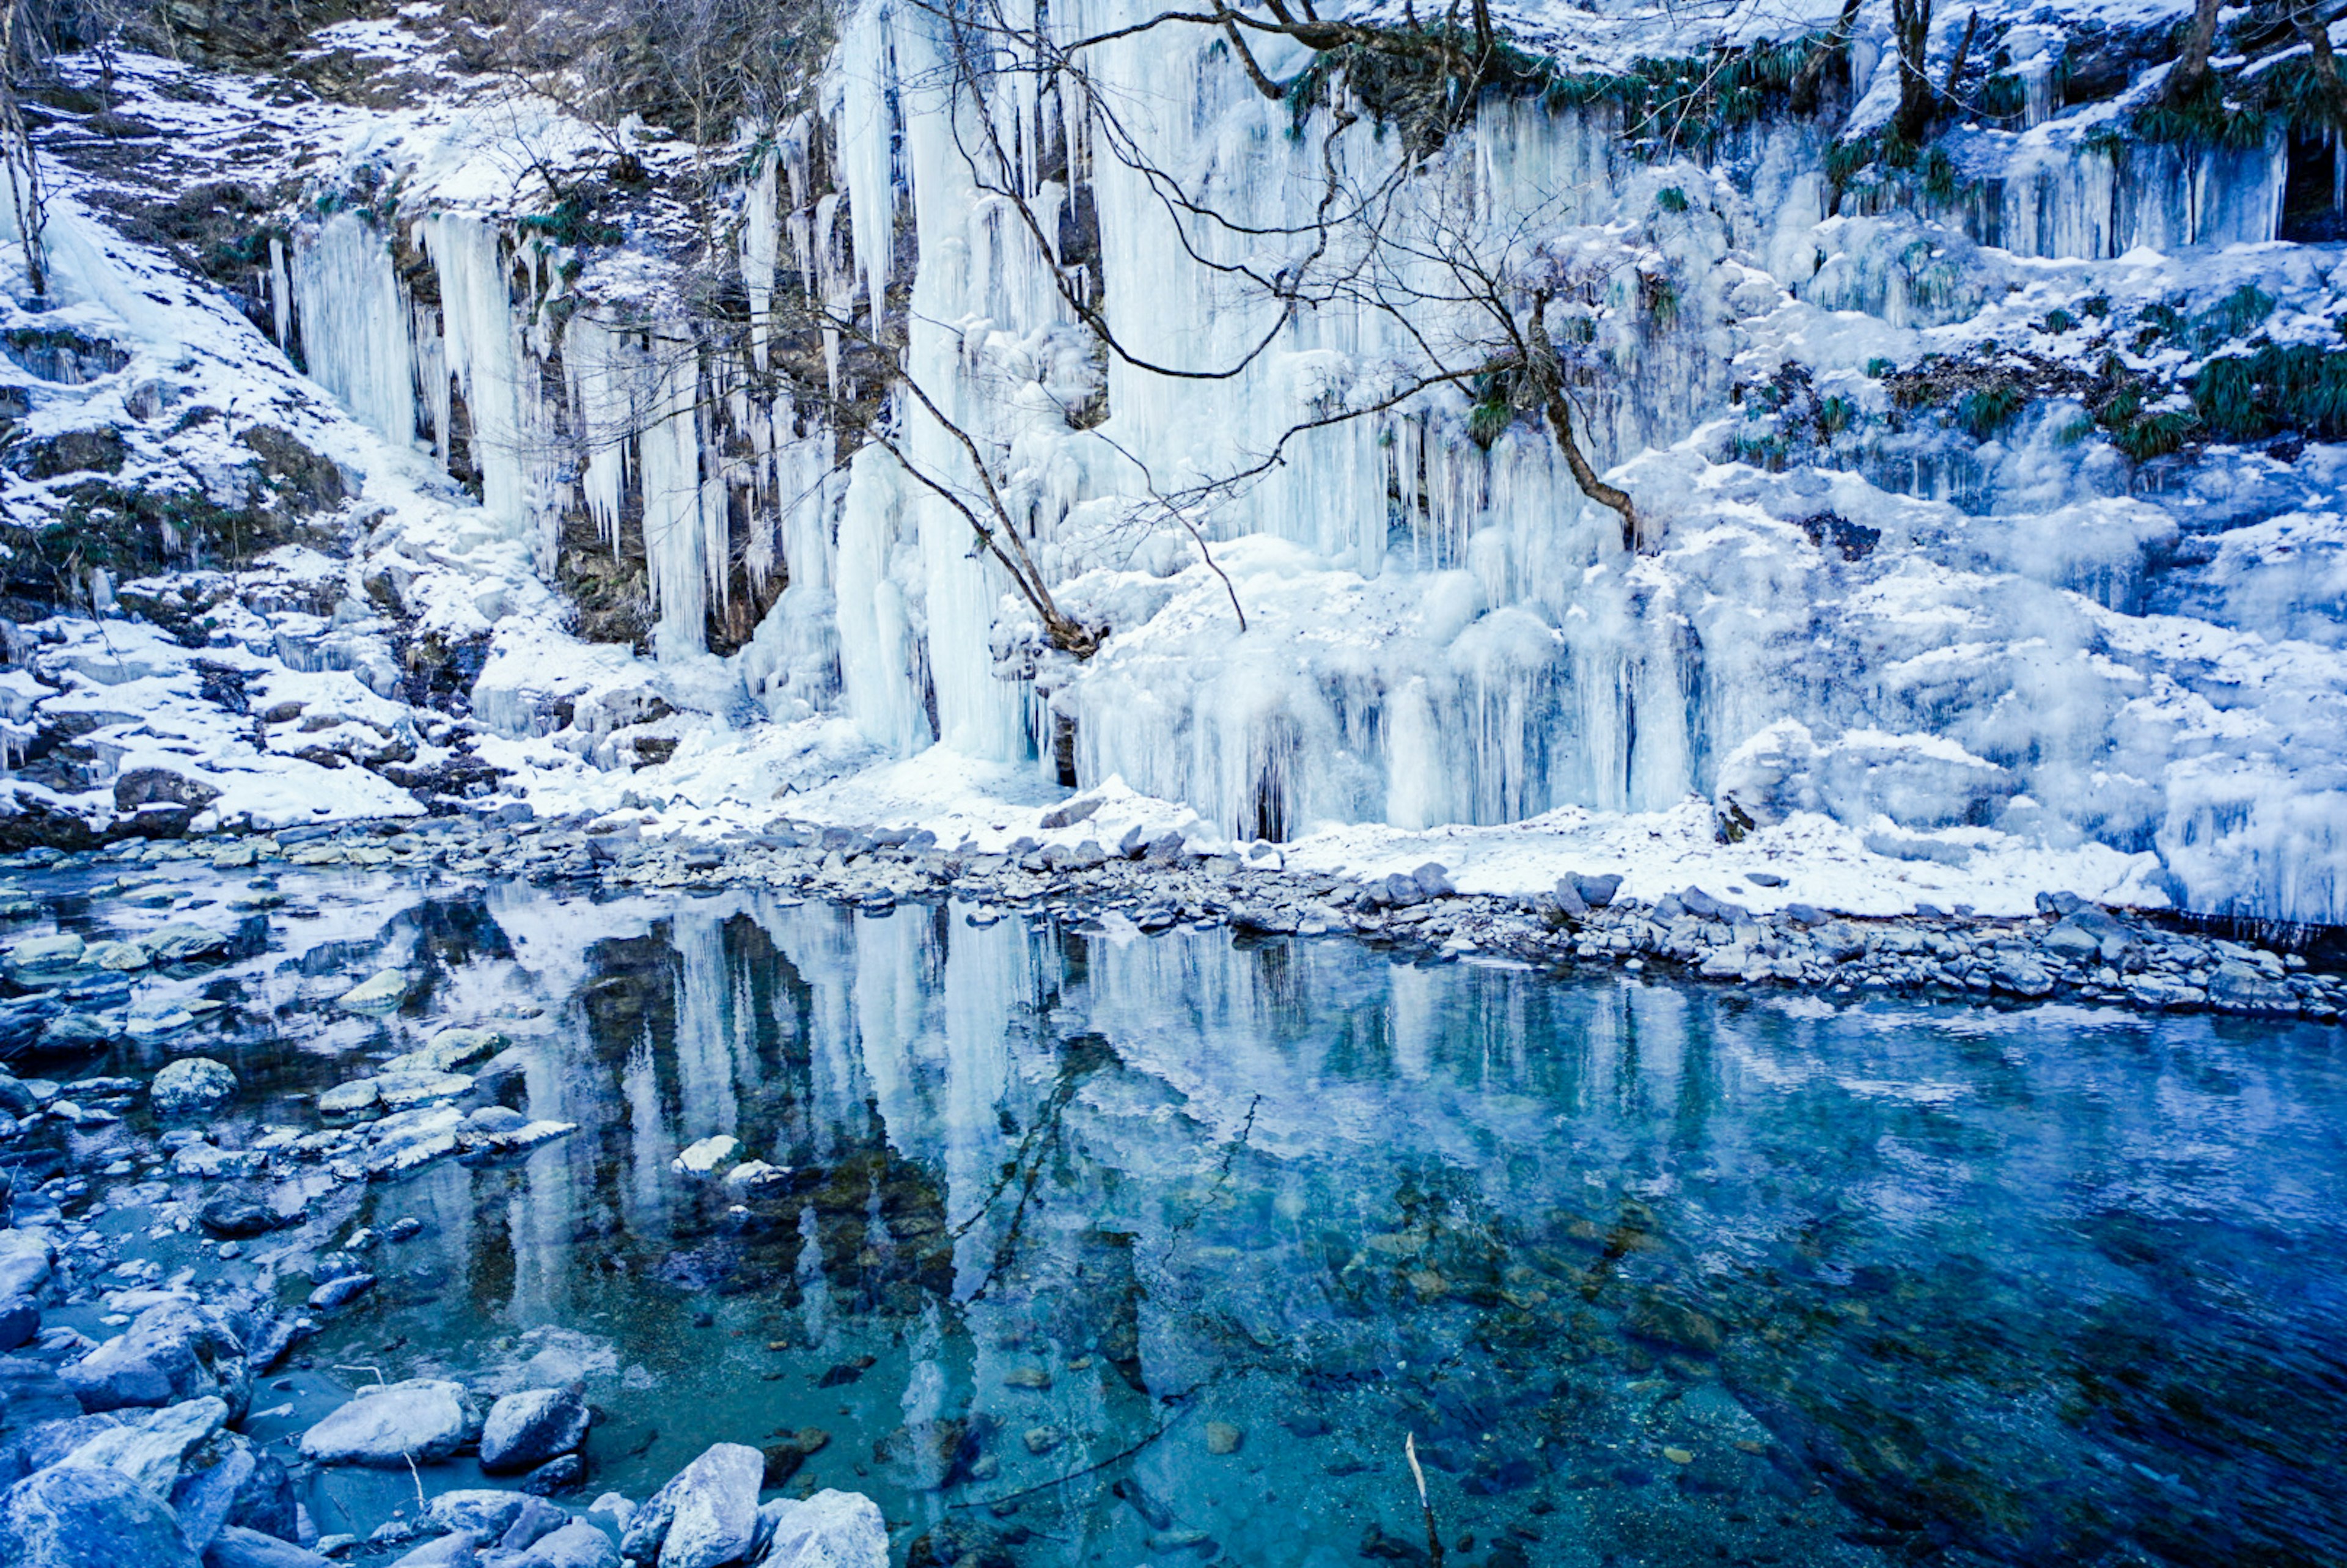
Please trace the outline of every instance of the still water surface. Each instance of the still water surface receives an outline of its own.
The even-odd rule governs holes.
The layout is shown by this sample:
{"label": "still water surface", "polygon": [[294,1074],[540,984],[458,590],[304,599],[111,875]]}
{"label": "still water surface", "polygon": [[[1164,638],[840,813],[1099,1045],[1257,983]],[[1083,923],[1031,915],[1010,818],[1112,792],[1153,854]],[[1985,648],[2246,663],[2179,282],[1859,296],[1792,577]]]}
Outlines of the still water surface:
{"label": "still water surface", "polygon": [[[495,1026],[520,1048],[501,1099],[582,1130],[519,1159],[313,1193],[313,1246],[413,1214],[424,1234],[368,1255],[384,1282],[313,1344],[313,1379],[446,1373],[501,1387],[582,1375],[597,1408],[590,1486],[641,1497],[714,1440],[818,1448],[786,1481],[873,1493],[917,1563],[1327,1564],[1423,1561],[1425,1538],[1402,1448],[1414,1436],[1451,1564],[2347,1563],[2347,1075],[2335,1030],[2194,1017],[1812,999],[1459,964],[1414,968],[1344,940],[1247,942],[1214,929],[1143,938],[1065,918],[973,927],[961,907],[905,906],[886,917],[745,893],[652,900],[323,876],[285,880],[263,953],[219,971],[139,979],[134,1009],[176,990],[229,1002],[220,1020],[89,1066],[134,1072],[197,1049],[231,1061],[246,1083],[222,1135],[319,1124],[306,1097],[454,1024]],[[67,897],[64,923],[94,936],[146,919],[223,917],[245,885],[180,876],[179,909]],[[718,1133],[790,1174],[754,1187],[677,1172],[680,1150]],[[389,963],[419,978],[400,1014],[353,1018],[330,999]],[[402,1484],[331,1478],[311,1501],[325,1529],[397,1501]],[[235,1264],[305,1294],[308,1257],[282,1233]]]}

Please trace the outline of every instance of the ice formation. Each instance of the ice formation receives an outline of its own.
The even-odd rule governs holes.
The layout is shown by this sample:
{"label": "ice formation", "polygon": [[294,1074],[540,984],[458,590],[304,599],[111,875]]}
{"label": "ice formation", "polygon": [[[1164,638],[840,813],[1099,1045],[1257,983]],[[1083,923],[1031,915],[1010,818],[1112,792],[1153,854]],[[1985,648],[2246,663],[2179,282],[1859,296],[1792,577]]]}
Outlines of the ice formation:
{"label": "ice formation", "polygon": [[[1727,128],[1699,153],[1633,154],[1614,108],[1494,95],[1437,154],[1402,170],[1403,145],[1263,96],[1205,32],[1142,34],[1090,53],[1093,100],[1013,60],[976,87],[957,78],[933,8],[864,0],[845,25],[816,111],[745,139],[730,240],[748,315],[737,339],[701,333],[633,251],[594,259],[530,226],[440,127],[360,128],[343,153],[413,176],[394,216],[343,210],[299,226],[273,331],[399,464],[424,448],[478,491],[473,548],[550,584],[575,518],[612,555],[641,551],[652,661],[564,638],[546,613],[478,587],[404,598],[492,632],[474,704],[498,739],[484,751],[546,800],[691,799],[787,755],[832,772],[943,748],[975,764],[1181,802],[1239,841],[1676,813],[1696,798],[1728,836],[1827,820],[1885,861],[1951,865],[2018,846],[2157,860],[2143,897],[2297,920],[2347,921],[2338,447],[2208,449],[2198,462],[2139,467],[2054,395],[1977,437],[1900,418],[1882,368],[2010,350],[2067,364],[2145,310],[2203,312],[2251,289],[2277,342],[2318,341],[2347,298],[2337,246],[2276,242],[2291,154],[2284,144],[2193,153],[2106,134],[2157,80],[2086,110],[2062,110],[2020,25],[2005,39],[2027,93],[2022,128],[1949,131],[1956,193],[1928,204],[1836,189],[1826,133],[1791,118]],[[1442,245],[1503,247],[1530,224],[1590,307],[1583,419],[1598,460],[1658,529],[1657,548],[1634,557],[1532,420],[1471,437],[1469,395],[1446,386],[1284,440],[1299,422],[1378,405],[1417,368],[1410,333],[1465,337],[1472,323],[1431,305],[1416,321],[1334,297],[1286,311],[1228,270],[1271,266],[1312,216],[1332,156],[1363,186],[1399,179],[1390,220]],[[879,416],[912,466],[834,426],[825,397],[853,393],[855,332],[902,327],[904,371],[979,448],[1041,572],[1070,613],[1110,635],[1089,661],[1055,654],[956,506],[920,476],[973,484],[959,437],[897,388]],[[824,395],[796,395],[769,371],[806,301],[820,306]],[[1895,97],[1895,57],[1862,37],[1853,132]],[[1061,37],[1106,33],[1144,14],[1126,0],[1090,0],[1041,21]],[[1847,421],[1788,456],[1768,417],[1788,396]],[[658,723],[664,755],[604,785],[640,731]],[[1218,220],[1176,219],[1153,170],[1171,171]],[[1092,300],[1123,352],[1105,354],[1062,291]],[[1258,474],[1174,507],[1167,498],[1276,455]],[[1142,365],[1245,368],[1207,380]],[[420,294],[394,251],[429,271]]]}

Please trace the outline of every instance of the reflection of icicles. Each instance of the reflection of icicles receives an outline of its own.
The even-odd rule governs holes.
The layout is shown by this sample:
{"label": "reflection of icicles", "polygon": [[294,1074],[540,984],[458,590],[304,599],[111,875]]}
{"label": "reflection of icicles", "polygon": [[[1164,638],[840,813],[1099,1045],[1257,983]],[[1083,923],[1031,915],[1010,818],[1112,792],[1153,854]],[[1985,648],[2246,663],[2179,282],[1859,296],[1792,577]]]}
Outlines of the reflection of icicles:
{"label": "reflection of icicles", "polygon": [[661,1100],[656,1059],[649,1026],[630,1051],[622,1069],[620,1085],[630,1118],[630,1209],[631,1225],[649,1229],[666,1212],[668,1171],[674,1145],[665,1123]]}
{"label": "reflection of icicles", "polygon": [[748,1023],[736,1008],[723,924],[680,913],[671,938],[679,955],[681,973],[677,987],[675,1047],[681,1112],[681,1142],[690,1142],[718,1133],[734,1134],[737,1130],[736,1070],[743,1049],[740,1034]]}

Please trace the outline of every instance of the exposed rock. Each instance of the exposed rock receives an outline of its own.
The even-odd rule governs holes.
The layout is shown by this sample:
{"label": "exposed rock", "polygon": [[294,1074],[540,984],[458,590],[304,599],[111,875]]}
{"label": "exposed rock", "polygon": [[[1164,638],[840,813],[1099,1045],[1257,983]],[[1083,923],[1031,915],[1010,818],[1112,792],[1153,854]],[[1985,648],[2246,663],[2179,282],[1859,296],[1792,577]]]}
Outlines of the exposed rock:
{"label": "exposed rock", "polygon": [[353,1399],[312,1427],[301,1440],[302,1457],[324,1463],[350,1463],[376,1468],[403,1467],[410,1461],[424,1463],[447,1458],[473,1436],[477,1428],[463,1389],[455,1383],[438,1379],[420,1378],[361,1389]]}
{"label": "exposed rock", "polygon": [[179,922],[165,926],[139,938],[139,945],[156,964],[194,963],[226,957],[233,943],[230,936],[193,923]]}
{"label": "exposed rock", "polygon": [[231,1525],[222,1528],[203,1553],[203,1568],[330,1568],[328,1559],[277,1537],[241,1526]]}
{"label": "exposed rock", "polygon": [[205,1057],[190,1057],[169,1062],[155,1077],[149,1093],[157,1115],[170,1116],[208,1110],[233,1097],[240,1086],[234,1073],[222,1062]]}
{"label": "exposed rock", "polygon": [[387,1012],[396,1009],[405,999],[411,982],[407,974],[396,969],[384,969],[337,998],[336,1005],[349,1010],[363,1012]]}
{"label": "exposed rock", "polygon": [[41,1309],[30,1296],[21,1293],[0,1296],[0,1352],[11,1351],[31,1341],[39,1331],[41,1324]]}
{"label": "exposed rock", "polygon": [[705,1451],[647,1501],[632,1521],[621,1543],[622,1553],[641,1563],[657,1559],[659,1568],[716,1568],[737,1560],[751,1549],[757,1524],[758,1499],[764,1462],[758,1450],[741,1444],[719,1443]]}
{"label": "exposed rock", "polygon": [[113,792],[117,810],[127,815],[155,804],[184,808],[190,815],[220,797],[220,790],[168,768],[145,767],[127,771],[117,777]]}
{"label": "exposed rock", "polygon": [[221,1193],[204,1203],[198,1211],[199,1221],[207,1233],[227,1239],[250,1239],[274,1230],[280,1222],[274,1210],[232,1193]]}
{"label": "exposed rock", "polygon": [[582,1521],[568,1523],[536,1541],[511,1568],[619,1568],[620,1558],[618,1548],[602,1530]]}
{"label": "exposed rock", "polygon": [[480,1436],[480,1462],[485,1473],[512,1473],[533,1469],[576,1449],[586,1436],[589,1417],[584,1401],[574,1389],[533,1389],[501,1397],[491,1408]]}
{"label": "exposed rock", "polygon": [[0,1501],[0,1561],[12,1568],[197,1568],[200,1560],[186,1542],[169,1507],[130,1478],[110,1469],[60,1464],[43,1470],[13,1486]]}
{"label": "exposed rock", "polygon": [[2218,966],[2208,982],[2207,992],[2210,1005],[2219,1011],[2237,1014],[2289,1016],[2298,1010],[2297,999],[2286,986],[2249,964],[2230,959]]}
{"label": "exposed rock", "polygon": [[222,1431],[185,1458],[170,1499],[190,1546],[204,1551],[220,1529],[232,1524],[290,1539],[298,1533],[299,1513],[286,1466],[238,1433]]}
{"label": "exposed rock", "polygon": [[0,1231],[0,1296],[33,1296],[49,1277],[56,1252],[46,1230],[21,1227]]}
{"label": "exposed rock", "polygon": [[323,1311],[341,1307],[374,1286],[377,1276],[367,1273],[356,1273],[328,1280],[313,1288],[306,1301],[311,1309]]}
{"label": "exposed rock", "polygon": [[60,1370],[59,1376],[88,1410],[100,1411],[138,1406],[158,1406],[214,1395],[226,1402],[230,1419],[241,1418],[249,1399],[251,1378],[243,1344],[224,1317],[212,1309],[178,1299],[155,1305],[139,1314],[126,1332]]}
{"label": "exposed rock", "polygon": [[671,1163],[672,1169],[681,1173],[706,1174],[729,1159],[741,1147],[738,1140],[729,1135],[718,1134],[700,1140],[687,1146]]}
{"label": "exposed rock", "polygon": [[190,1452],[219,1430],[229,1416],[226,1403],[216,1398],[203,1398],[169,1406],[139,1416],[97,1434],[72,1451],[63,1462],[112,1470],[131,1479],[159,1501],[169,1501],[182,1462]]}
{"label": "exposed rock", "polygon": [[423,1545],[395,1560],[392,1568],[475,1568],[480,1560],[476,1539],[469,1532],[459,1531]]}
{"label": "exposed rock", "polygon": [[586,1471],[583,1460],[578,1453],[567,1453],[551,1460],[523,1475],[516,1484],[525,1493],[543,1497],[571,1490],[583,1482]]}
{"label": "exposed rock", "polygon": [[887,1568],[890,1558],[885,1521],[876,1502],[861,1494],[825,1489],[779,1512],[760,1568]]}

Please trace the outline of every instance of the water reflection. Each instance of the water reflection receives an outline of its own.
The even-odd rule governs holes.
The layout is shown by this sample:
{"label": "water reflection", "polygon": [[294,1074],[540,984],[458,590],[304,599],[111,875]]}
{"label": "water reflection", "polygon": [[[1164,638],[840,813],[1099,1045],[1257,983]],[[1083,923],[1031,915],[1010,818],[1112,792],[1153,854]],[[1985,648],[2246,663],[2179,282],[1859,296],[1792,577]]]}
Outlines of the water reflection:
{"label": "water reflection", "polygon": [[[715,1440],[758,1443],[792,1489],[834,1483],[874,1492],[919,1562],[1128,1563],[1154,1550],[1275,1565],[1425,1558],[1400,1446],[1414,1433],[1455,1563],[2316,1562],[2347,1561],[2340,1066],[2322,1030],[2051,1009],[2008,1014],[1889,1004],[1855,1009],[1634,983],[1563,984],[1508,968],[1399,966],[1343,941],[1240,943],[1217,931],[1136,938],[1051,924],[969,927],[953,910],[907,906],[884,917],[754,896],[595,903],[521,888],[431,897],[350,880],[230,976],[238,1071],[261,1088],[256,1119],[314,1123],[295,1100],[450,1023],[490,1020],[524,1047],[507,1102],[583,1129],[511,1164],[435,1164],[413,1179],[320,1196],[326,1227],[426,1221],[371,1301],[330,1328],[322,1364],[368,1358],[530,1381],[582,1375],[604,1417],[588,1445],[595,1482],[641,1495]],[[400,1017],[357,1023],[321,999],[390,961],[425,977]],[[679,1152],[716,1133],[788,1173],[763,1184],[680,1173]]]}

